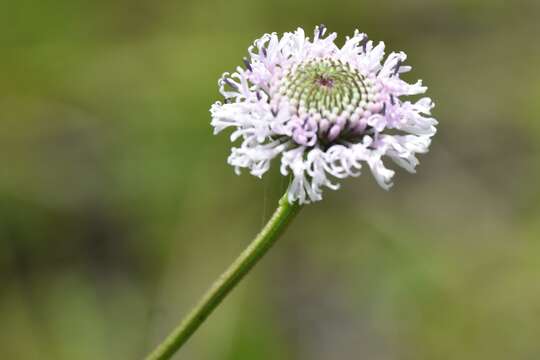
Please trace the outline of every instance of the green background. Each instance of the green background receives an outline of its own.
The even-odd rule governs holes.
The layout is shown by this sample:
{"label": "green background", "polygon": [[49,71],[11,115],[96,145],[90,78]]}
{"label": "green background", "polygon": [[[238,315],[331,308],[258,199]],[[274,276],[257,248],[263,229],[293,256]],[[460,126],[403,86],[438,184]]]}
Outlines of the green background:
{"label": "green background", "polygon": [[407,79],[423,78],[437,106],[433,112],[440,122],[430,153],[422,157],[416,176],[399,171],[391,192],[381,191],[367,170],[362,177],[345,181],[340,191],[326,191],[324,201],[306,207],[286,235],[192,339],[176,358],[201,360],[334,359],[406,360],[475,359],[540,359],[540,44],[540,2],[534,0],[289,1],[127,1],[7,0],[0,5],[0,353],[1,359],[141,359],[176,323],[214,279],[246,245],[272,211],[286,183],[275,168],[261,180],[244,173],[239,178],[225,162],[230,149],[228,135],[212,136],[208,107],[219,98],[216,81],[221,74],[238,66],[252,41],[264,33],[291,31],[300,26],[308,31],[321,22],[344,38],[357,28],[386,43],[388,51],[406,50],[413,71]]}

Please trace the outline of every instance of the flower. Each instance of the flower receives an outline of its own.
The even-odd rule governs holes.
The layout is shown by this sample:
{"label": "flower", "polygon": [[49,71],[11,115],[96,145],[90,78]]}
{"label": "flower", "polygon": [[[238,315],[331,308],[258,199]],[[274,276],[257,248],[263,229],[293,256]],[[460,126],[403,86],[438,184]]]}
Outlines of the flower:
{"label": "flower", "polygon": [[240,147],[233,147],[228,161],[239,175],[241,168],[247,168],[254,175],[260,177],[269,170],[273,158],[280,158],[282,175],[292,175],[287,197],[290,202],[308,203],[321,200],[323,187],[338,189],[337,180],[359,175],[363,164],[367,165],[380,186],[388,190],[395,172],[384,165],[383,158],[388,157],[409,172],[414,172],[418,161],[416,153],[426,153],[438,122],[429,114],[434,105],[430,98],[424,97],[412,102],[401,97],[422,94],[428,89],[419,81],[411,85],[400,78],[400,74],[410,71],[412,67],[404,65],[407,56],[402,52],[389,54],[383,62],[385,43],[375,44],[364,34],[356,30],[340,49],[335,43],[336,33],[326,35],[326,28],[322,25],[316,27],[312,41],[300,27],[293,33],[285,33],[280,39],[276,33],[262,35],[248,50],[249,57],[244,59],[244,67],[238,67],[235,73],[224,73],[218,84],[225,103],[217,102],[211,107],[212,125],[216,134],[232,126],[231,142],[241,141]]}

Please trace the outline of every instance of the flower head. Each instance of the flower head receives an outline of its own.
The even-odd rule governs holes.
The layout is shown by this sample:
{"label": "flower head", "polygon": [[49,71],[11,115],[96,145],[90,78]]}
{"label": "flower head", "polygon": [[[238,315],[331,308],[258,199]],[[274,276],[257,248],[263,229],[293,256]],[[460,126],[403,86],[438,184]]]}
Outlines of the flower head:
{"label": "flower head", "polygon": [[282,175],[293,175],[287,195],[290,202],[306,203],[322,200],[322,187],[336,189],[340,186],[335,180],[359,175],[363,164],[367,165],[380,186],[389,189],[394,172],[383,165],[383,158],[387,157],[410,172],[414,172],[418,161],[415,154],[428,152],[431,137],[435,134],[437,121],[429,115],[434,103],[427,96],[414,102],[402,99],[407,96],[422,94],[427,90],[420,81],[410,85],[399,77],[412,68],[403,64],[407,56],[402,52],[389,54],[384,60],[384,43],[375,44],[364,34],[357,31],[339,48],[335,43],[336,33],[325,36],[326,28],[322,25],[315,28],[313,40],[306,36],[301,28],[292,33],[285,33],[280,39],[275,33],[262,35],[248,50],[250,56],[244,59],[244,65],[231,74],[225,73],[218,83],[225,102],[217,102],[211,107],[212,125],[216,134],[228,127],[234,128],[230,141],[241,141],[240,147],[233,147],[228,160],[238,174],[241,168],[247,168],[254,175],[260,177],[268,170],[273,159],[280,158]]}

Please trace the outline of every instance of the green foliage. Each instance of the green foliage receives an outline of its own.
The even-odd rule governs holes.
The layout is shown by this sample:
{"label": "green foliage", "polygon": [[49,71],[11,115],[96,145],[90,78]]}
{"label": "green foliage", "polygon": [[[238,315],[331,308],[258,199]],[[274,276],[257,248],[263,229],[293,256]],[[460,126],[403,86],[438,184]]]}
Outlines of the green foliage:
{"label": "green foliage", "polygon": [[256,359],[533,359],[540,354],[539,325],[540,217],[539,74],[540,48],[536,43],[540,5],[537,0],[503,1],[432,1],[384,2],[242,1],[55,1],[8,1],[0,7],[0,159],[3,169],[0,176],[0,359],[129,359],[142,357],[167,333],[258,230],[262,219],[272,211],[284,184],[277,172],[260,181],[246,174],[238,178],[226,163],[229,147],[227,136],[212,137],[208,108],[219,97],[216,84],[219,75],[239,65],[251,41],[265,32],[309,29],[321,22],[344,37],[357,27],[376,40],[385,40],[388,50],[406,50],[415,78],[424,78],[437,105],[435,112],[441,123],[430,154],[422,157],[417,176],[400,172],[390,193],[380,190],[369,176],[347,180],[339,192],[326,192],[325,201],[306,207],[285,237],[185,348],[183,359]]}

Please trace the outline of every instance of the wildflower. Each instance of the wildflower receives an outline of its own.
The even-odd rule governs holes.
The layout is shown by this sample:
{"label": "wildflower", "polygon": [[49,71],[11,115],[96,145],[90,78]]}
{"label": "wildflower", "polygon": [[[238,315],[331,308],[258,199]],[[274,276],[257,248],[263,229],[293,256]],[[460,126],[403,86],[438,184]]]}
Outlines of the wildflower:
{"label": "wildflower", "polygon": [[239,175],[241,168],[249,169],[251,174],[260,177],[269,170],[272,159],[279,158],[282,175],[292,175],[288,193],[289,202],[307,203],[322,200],[322,188],[339,189],[337,180],[359,175],[363,164],[367,165],[379,185],[385,189],[390,187],[395,172],[384,165],[383,158],[389,158],[409,172],[414,172],[418,161],[416,154],[427,152],[438,122],[429,114],[434,105],[430,98],[424,97],[413,102],[401,98],[425,93],[427,89],[420,80],[411,85],[400,78],[400,74],[410,71],[412,67],[404,65],[405,52],[391,53],[384,59],[384,43],[375,44],[357,30],[340,48],[335,43],[336,33],[327,34],[323,25],[316,27],[312,41],[300,27],[293,33],[285,33],[280,39],[275,33],[262,35],[248,50],[249,58],[244,58],[244,65],[231,74],[225,73],[218,83],[225,102],[217,102],[211,107],[212,125],[216,134],[232,126],[231,141],[241,140],[239,147],[233,147],[228,161]]}

